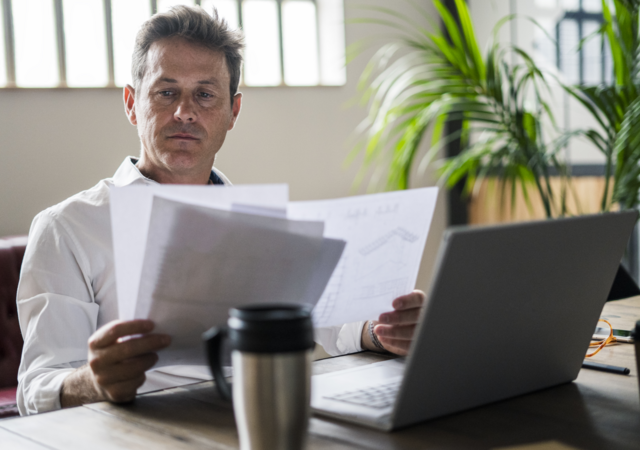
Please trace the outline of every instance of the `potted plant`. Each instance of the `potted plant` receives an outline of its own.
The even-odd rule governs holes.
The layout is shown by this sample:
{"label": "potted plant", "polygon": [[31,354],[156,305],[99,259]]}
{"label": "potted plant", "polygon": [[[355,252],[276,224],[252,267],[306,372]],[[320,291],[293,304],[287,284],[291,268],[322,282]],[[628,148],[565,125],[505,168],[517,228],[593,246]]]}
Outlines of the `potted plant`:
{"label": "potted plant", "polygon": [[[488,177],[498,178],[502,194],[502,204],[509,196],[513,206],[517,188],[521,189],[525,200],[530,204],[530,187],[534,187],[548,218],[566,215],[569,174],[559,154],[570,138],[581,135],[593,142],[606,156],[606,182],[601,204],[601,211],[608,211],[616,203],[627,208],[637,207],[640,188],[640,118],[640,49],[639,20],[640,0],[614,0],[615,14],[611,13],[607,1],[603,0],[605,22],[601,32],[607,35],[614,61],[615,81],[613,86],[562,86],[593,114],[601,128],[561,133],[556,127],[553,113],[546,99],[549,94],[549,79],[526,52],[514,46],[500,45],[495,38],[484,55],[480,52],[468,8],[464,0],[455,0],[457,17],[439,0],[433,0],[443,27],[423,28],[412,19],[388,8],[368,8],[386,15],[384,19],[373,19],[398,30],[398,39],[384,45],[371,59],[360,81],[364,102],[368,104],[369,114],[362,126],[361,140],[350,157],[364,151],[364,162],[359,178],[371,165],[386,172],[385,189],[407,189],[426,131],[433,126],[432,144],[419,163],[422,170],[434,161],[442,148],[455,139],[463,140],[463,149],[459,155],[442,161],[438,172],[440,180],[449,188],[463,181],[467,195]],[[625,296],[640,292],[622,266],[615,283]],[[445,122],[458,119],[462,125],[458,131],[445,134]],[[563,180],[558,190],[551,181],[551,169]],[[417,13],[430,20],[429,14],[414,3]],[[550,124],[551,133],[544,133],[542,123]],[[498,22],[496,29],[513,17],[507,17]],[[613,192],[608,188],[611,177],[614,181]],[[511,63],[514,52],[519,62]]]}
{"label": "potted plant", "polygon": [[[354,154],[364,151],[363,171],[373,165],[386,171],[385,189],[406,189],[427,130],[433,126],[432,146],[421,158],[419,165],[422,170],[434,162],[441,149],[455,139],[462,139],[464,149],[459,155],[443,162],[438,171],[440,180],[450,187],[464,180],[466,193],[470,193],[484,178],[494,177],[500,181],[503,201],[508,196],[515,202],[516,189],[520,188],[526,201],[530,199],[530,188],[534,187],[542,202],[547,217],[566,215],[565,186],[558,191],[550,181],[552,169],[566,180],[567,170],[558,155],[567,137],[562,136],[552,139],[543,130],[542,122],[555,126],[554,116],[544,96],[549,90],[547,78],[527,53],[517,47],[500,45],[494,40],[484,55],[480,51],[467,5],[464,0],[455,0],[457,17],[439,0],[433,0],[443,27],[423,28],[411,18],[386,8],[369,8],[385,15],[385,20],[375,19],[399,30],[397,39],[383,46],[372,58],[360,81],[363,101],[368,104],[369,114],[362,127],[363,133]],[[461,120],[461,130],[445,133],[445,122]],[[428,13],[415,4],[416,12],[430,20]],[[510,64],[512,53],[517,54],[519,62]],[[511,18],[507,17],[498,24],[497,28]]]}
{"label": "potted plant", "polygon": [[[613,83],[609,85],[564,85],[565,90],[582,104],[598,123],[599,127],[576,130],[571,134],[584,137],[596,146],[605,156],[605,189],[602,196],[600,209],[604,212],[616,207],[627,209],[637,209],[640,192],[640,92],[640,0],[615,0],[611,2],[603,0],[602,5],[604,22],[599,33],[606,41],[612,55],[613,67]],[[614,297],[621,298],[640,294],[637,283],[621,265],[614,286]],[[632,273],[637,271],[639,254],[636,228],[627,252],[628,264]],[[609,187],[613,180],[613,190]],[[615,9],[609,8],[611,3]]]}
{"label": "potted plant", "polygon": [[[637,208],[640,188],[640,102],[640,34],[639,23],[640,0],[613,0],[614,10],[612,14],[608,1],[603,0],[602,4],[604,19],[600,32],[606,39],[611,52],[613,63],[614,80],[612,85],[582,86],[564,86],[567,92],[579,101],[592,115],[600,127],[577,130],[574,134],[583,136],[595,145],[605,156],[605,190],[601,202],[601,211],[609,211],[617,204],[623,208]],[[610,179],[613,179],[613,190],[609,189]]]}

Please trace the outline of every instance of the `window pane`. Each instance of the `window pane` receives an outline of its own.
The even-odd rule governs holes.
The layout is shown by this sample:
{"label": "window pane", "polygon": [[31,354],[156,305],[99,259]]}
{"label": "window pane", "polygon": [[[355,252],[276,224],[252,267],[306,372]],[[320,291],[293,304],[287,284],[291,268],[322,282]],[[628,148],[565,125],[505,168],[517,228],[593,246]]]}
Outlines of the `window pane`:
{"label": "window pane", "polygon": [[220,17],[225,18],[231,29],[236,29],[239,27],[238,10],[238,5],[236,0],[201,0],[201,7],[211,14],[215,5],[216,8]]}
{"label": "window pane", "polygon": [[112,12],[113,34],[115,84],[121,87],[132,83],[131,76],[131,63],[135,40],[136,35],[140,28],[143,22],[147,20],[151,15],[150,0],[111,0]]}
{"label": "window pane", "polygon": [[195,6],[195,0],[157,0],[157,12],[167,12],[171,7],[179,5],[184,5]]}
{"label": "window pane", "polygon": [[53,0],[13,0],[12,4],[14,28],[16,69],[16,85],[23,87],[54,87],[59,84],[58,61],[55,26],[55,18]]}
{"label": "window pane", "polygon": [[576,11],[579,9],[580,5],[580,0],[562,0],[560,1],[560,5],[564,10],[571,11]]}
{"label": "window pane", "polygon": [[321,84],[326,85],[342,85],[346,83],[346,69],[344,15],[344,8],[342,0],[317,0],[320,32],[320,48]]}
{"label": "window pane", "polygon": [[561,71],[565,76],[566,83],[576,84],[580,83],[578,46],[579,44],[578,23],[574,20],[563,20],[559,25],[559,36],[560,56],[559,67]]}
{"label": "window pane", "polygon": [[602,11],[602,0],[583,0],[583,5],[582,3],[583,8],[586,12],[595,13],[603,12]]}
{"label": "window pane", "polygon": [[555,32],[555,23],[552,19],[541,18],[537,19],[540,27],[534,27],[534,48],[538,57],[542,58],[546,64],[544,65],[554,65],[556,58],[556,46],[554,41],[550,38]]}
{"label": "window pane", "polygon": [[315,85],[319,84],[318,63],[318,50],[316,16],[316,10],[313,2],[306,0],[285,0],[282,4],[282,18],[285,83],[289,85]]}
{"label": "window pane", "polygon": [[261,86],[272,86],[281,84],[280,63],[280,56],[277,5],[275,0],[246,0],[242,3],[243,25],[246,40],[244,81],[246,85]]}
{"label": "window pane", "polygon": [[108,74],[104,11],[104,5],[102,0],[63,0],[63,6],[66,59],[66,69],[67,85],[71,87],[94,87],[108,85]]}
{"label": "window pane", "polygon": [[[584,43],[583,48],[583,82],[588,85],[594,85],[602,82],[602,56],[601,52],[602,44],[602,40],[600,36],[594,36]],[[583,21],[583,38],[588,36],[595,32],[599,29],[599,23],[595,21]]]}
{"label": "window pane", "polygon": [[543,9],[555,9],[557,6],[557,1],[555,0],[535,0],[534,4],[535,3],[536,7]]}
{"label": "window pane", "polygon": [[4,87],[7,83],[6,68],[5,44],[4,37],[4,24],[3,9],[0,1],[0,86]]}

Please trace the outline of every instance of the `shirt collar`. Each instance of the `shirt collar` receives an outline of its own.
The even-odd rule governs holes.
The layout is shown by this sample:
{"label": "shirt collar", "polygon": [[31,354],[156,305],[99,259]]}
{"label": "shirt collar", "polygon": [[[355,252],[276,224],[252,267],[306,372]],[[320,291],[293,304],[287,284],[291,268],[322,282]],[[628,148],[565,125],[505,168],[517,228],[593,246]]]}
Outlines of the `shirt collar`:
{"label": "shirt collar", "polygon": [[127,156],[117,170],[113,177],[113,182],[116,187],[122,187],[136,183],[151,184],[156,184],[158,183],[144,176],[135,165],[137,159],[131,156]]}
{"label": "shirt collar", "polygon": [[[157,182],[146,177],[141,173],[135,164],[138,162],[137,158],[129,156],[127,156],[117,170],[113,177],[113,182],[116,187],[121,187],[136,183],[151,184],[158,184]],[[212,169],[210,177],[211,182],[216,185],[223,185],[226,183]]]}

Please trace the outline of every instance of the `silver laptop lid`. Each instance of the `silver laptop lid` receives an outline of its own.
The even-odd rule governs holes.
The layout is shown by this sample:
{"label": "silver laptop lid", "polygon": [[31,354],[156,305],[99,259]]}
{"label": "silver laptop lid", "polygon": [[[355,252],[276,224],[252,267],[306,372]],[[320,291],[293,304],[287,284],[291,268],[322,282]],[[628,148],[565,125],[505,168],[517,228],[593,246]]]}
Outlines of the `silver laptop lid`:
{"label": "silver laptop lid", "polygon": [[440,250],[436,272],[407,363],[405,375],[392,417],[394,428],[459,411],[570,381],[576,378],[636,219],[637,211],[497,226],[453,228],[447,231]]}

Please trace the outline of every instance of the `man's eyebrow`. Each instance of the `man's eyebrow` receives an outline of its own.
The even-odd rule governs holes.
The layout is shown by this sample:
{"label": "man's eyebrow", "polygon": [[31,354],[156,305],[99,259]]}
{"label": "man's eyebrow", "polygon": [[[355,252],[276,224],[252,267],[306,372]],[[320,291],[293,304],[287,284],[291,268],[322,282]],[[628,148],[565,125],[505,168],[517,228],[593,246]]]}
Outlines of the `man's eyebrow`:
{"label": "man's eyebrow", "polygon": [[[212,85],[216,86],[219,84],[218,81],[214,80],[201,80],[197,82],[199,83],[197,84],[208,85]],[[177,83],[177,81],[178,80],[170,78],[165,77],[158,79],[157,82]]]}

